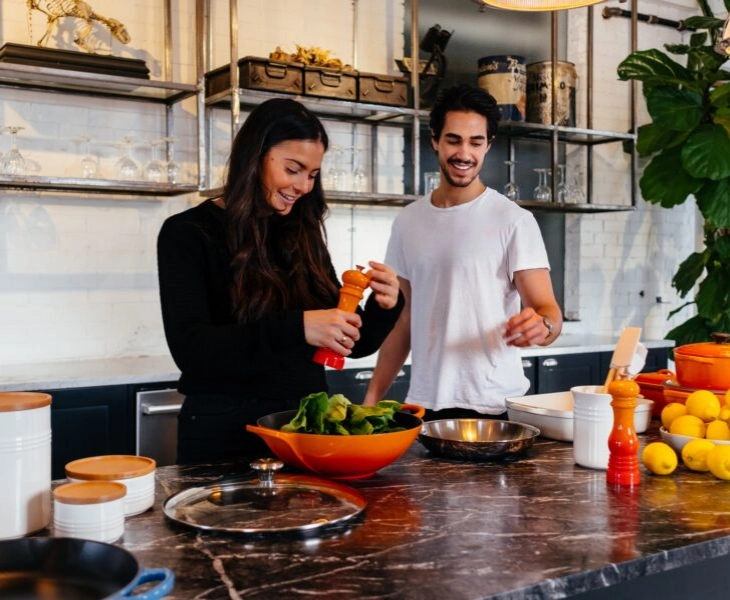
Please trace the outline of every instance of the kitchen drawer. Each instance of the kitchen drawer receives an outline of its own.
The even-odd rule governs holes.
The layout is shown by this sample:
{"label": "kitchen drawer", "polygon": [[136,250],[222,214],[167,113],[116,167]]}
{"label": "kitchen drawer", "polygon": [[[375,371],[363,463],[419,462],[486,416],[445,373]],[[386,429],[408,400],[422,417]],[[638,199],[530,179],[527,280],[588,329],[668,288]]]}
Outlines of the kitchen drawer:
{"label": "kitchen drawer", "polygon": [[[245,89],[263,90],[299,94],[303,93],[303,65],[291,63],[278,62],[263,58],[248,56],[238,60],[239,74],[239,87]],[[230,66],[226,65],[206,73],[205,78],[206,97],[228,90],[230,86]]]}

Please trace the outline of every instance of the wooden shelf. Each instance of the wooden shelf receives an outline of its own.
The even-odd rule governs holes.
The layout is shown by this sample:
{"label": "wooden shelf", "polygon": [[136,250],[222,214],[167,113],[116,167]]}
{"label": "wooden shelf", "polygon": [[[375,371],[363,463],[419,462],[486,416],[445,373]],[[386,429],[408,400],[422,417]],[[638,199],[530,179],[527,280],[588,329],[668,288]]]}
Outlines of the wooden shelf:
{"label": "wooden shelf", "polygon": [[0,84],[10,87],[23,88],[41,91],[61,92],[94,96],[112,97],[161,103],[169,105],[196,94],[197,90],[196,85],[151,80],[143,78],[115,76],[53,68],[32,66],[10,63],[0,63]]}

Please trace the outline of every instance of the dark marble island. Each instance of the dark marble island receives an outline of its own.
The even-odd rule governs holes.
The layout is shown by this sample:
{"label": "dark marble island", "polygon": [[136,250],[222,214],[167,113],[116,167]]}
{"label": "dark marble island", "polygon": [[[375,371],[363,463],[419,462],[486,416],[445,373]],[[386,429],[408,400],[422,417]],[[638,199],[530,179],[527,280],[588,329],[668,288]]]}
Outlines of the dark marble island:
{"label": "dark marble island", "polygon": [[[633,489],[611,489],[605,484],[605,472],[574,466],[571,444],[540,439],[519,459],[474,463],[432,458],[416,441],[406,455],[371,479],[348,482],[368,499],[365,517],[345,531],[309,538],[255,538],[190,529],[166,519],[160,507],[165,498],[181,489],[248,469],[243,465],[158,468],[155,507],[146,513],[127,519],[125,535],[118,544],[133,553],[143,567],[168,567],[175,571],[176,583],[169,599],[292,598],[401,598],[451,600],[463,599],[612,598],[727,598],[730,594],[730,486],[707,473],[693,473],[681,466],[669,477],[650,476],[642,467],[641,485]],[[652,433],[640,437],[642,444],[657,437]]]}

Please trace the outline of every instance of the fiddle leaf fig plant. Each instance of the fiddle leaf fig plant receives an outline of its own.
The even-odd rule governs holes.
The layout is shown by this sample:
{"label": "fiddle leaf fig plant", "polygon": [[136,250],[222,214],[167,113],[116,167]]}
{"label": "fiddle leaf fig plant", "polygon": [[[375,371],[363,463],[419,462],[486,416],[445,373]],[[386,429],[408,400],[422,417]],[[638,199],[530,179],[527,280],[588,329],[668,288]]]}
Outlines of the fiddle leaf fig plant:
{"label": "fiddle leaf fig plant", "polygon": [[[692,31],[688,44],[666,44],[663,50],[653,49],[634,51],[618,65],[619,79],[640,81],[651,122],[638,127],[636,145],[638,156],[649,159],[639,181],[641,194],[645,201],[669,208],[680,205],[693,195],[703,219],[704,247],[702,251],[694,252],[681,263],[672,280],[672,285],[683,300],[694,290],[694,297],[671,312],[669,318],[694,304],[697,313],[667,333],[666,338],[675,340],[677,345],[710,340],[712,331],[730,332],[730,70],[726,70],[729,56],[714,50],[722,32],[724,21],[714,16],[706,0],[697,0],[702,16],[690,17],[683,22]],[[724,0],[725,6],[730,11],[730,0]]]}

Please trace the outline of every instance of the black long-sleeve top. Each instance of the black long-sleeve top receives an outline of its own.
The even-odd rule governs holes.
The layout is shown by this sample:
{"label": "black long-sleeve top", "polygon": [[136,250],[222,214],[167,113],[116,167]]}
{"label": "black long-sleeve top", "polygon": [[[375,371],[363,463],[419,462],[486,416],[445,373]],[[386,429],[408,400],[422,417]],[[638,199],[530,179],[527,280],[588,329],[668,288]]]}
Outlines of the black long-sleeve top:
{"label": "black long-sleeve top", "polygon": [[[305,342],[303,310],[290,310],[266,316],[254,322],[241,324],[236,321],[230,299],[229,286],[231,256],[225,244],[224,211],[209,199],[195,207],[170,217],[164,222],[158,237],[158,269],[163,322],[167,342],[174,360],[181,372],[178,388],[185,395],[208,393],[232,394],[255,399],[295,402],[311,393],[327,390],[324,367],[312,361],[315,348]],[[366,356],[376,351],[393,327],[403,307],[404,299],[401,292],[397,305],[391,310],[382,309],[371,295],[358,311],[362,318],[361,338],[353,348],[352,357]],[[333,266],[332,277],[337,281]]]}

